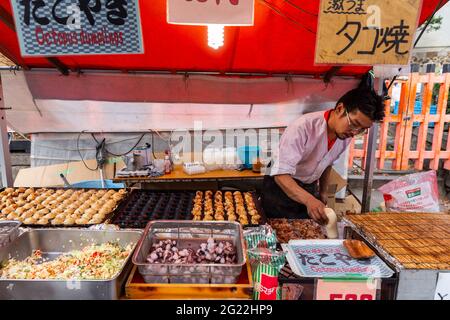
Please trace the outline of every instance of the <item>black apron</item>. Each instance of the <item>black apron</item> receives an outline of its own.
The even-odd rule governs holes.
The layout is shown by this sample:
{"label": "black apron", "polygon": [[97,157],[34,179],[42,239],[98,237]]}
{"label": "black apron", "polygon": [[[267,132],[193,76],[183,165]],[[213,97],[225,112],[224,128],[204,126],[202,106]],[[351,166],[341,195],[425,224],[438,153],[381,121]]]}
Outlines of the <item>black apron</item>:
{"label": "black apron", "polygon": [[[269,218],[307,219],[311,219],[308,214],[306,206],[295,201],[288,197],[275,181],[273,176],[266,175],[263,182],[262,203],[265,215]],[[310,184],[305,184],[295,179],[294,180],[297,184],[318,199],[319,199],[318,190],[318,181]]]}

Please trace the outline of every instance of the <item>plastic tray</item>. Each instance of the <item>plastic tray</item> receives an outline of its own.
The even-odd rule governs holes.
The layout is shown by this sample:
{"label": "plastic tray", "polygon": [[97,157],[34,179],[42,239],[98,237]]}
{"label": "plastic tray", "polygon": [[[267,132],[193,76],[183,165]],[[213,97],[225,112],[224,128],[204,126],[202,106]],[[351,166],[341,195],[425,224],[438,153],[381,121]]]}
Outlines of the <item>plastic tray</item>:
{"label": "plastic tray", "polygon": [[117,210],[115,216],[111,219],[112,223],[124,228],[144,228],[150,220],[192,220],[191,212],[193,207],[193,200],[195,196],[195,191],[182,191],[178,192],[166,191],[133,190],[125,202],[120,205]]}
{"label": "plastic tray", "polygon": [[[210,222],[178,221],[153,221],[148,224],[133,256],[133,263],[138,266],[139,271],[146,283],[191,283],[206,284],[210,283],[215,284],[223,283],[227,284],[236,283],[246,261],[245,248],[242,229],[241,225],[235,222],[220,222],[216,221]],[[202,242],[206,242],[209,237],[219,240],[231,241],[237,250],[237,262],[232,264],[156,264],[147,262],[147,256],[153,243],[165,239],[177,240],[179,249],[198,245]]]}

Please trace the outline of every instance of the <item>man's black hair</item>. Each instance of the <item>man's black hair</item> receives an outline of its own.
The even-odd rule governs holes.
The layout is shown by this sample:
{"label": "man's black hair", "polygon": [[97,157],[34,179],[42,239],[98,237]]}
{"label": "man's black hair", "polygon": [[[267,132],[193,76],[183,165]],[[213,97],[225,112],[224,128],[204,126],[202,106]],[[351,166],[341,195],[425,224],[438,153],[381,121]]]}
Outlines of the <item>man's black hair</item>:
{"label": "man's black hair", "polygon": [[374,89],[374,75],[373,71],[370,71],[364,74],[358,87],[358,88],[351,90],[341,97],[337,103],[336,106],[340,103],[343,103],[344,107],[348,112],[352,112],[358,110],[367,116],[373,121],[382,121],[385,115],[384,108],[384,103],[385,99],[377,94]]}
{"label": "man's black hair", "polygon": [[384,108],[384,102],[383,98],[379,95],[372,89],[364,85],[361,85],[357,88],[349,91],[340,98],[337,103],[336,106],[340,103],[343,103],[344,107],[349,113],[353,111],[358,110],[364,114],[368,117],[373,121],[382,121],[385,116]]}
{"label": "man's black hair", "polygon": [[349,113],[353,111],[359,110],[373,121],[382,121],[384,117],[384,102],[382,97],[378,95],[375,91],[370,89],[366,87],[359,87],[349,91],[340,98],[336,104],[336,107],[341,101],[345,108]]}

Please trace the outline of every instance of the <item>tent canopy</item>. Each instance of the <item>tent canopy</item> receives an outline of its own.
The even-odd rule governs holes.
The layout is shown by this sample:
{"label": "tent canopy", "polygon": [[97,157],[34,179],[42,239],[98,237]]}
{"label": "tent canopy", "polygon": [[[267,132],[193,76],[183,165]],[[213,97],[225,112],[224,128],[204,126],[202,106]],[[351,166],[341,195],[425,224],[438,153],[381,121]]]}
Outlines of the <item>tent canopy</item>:
{"label": "tent canopy", "polygon": [[[171,25],[166,22],[166,0],[153,1],[139,0],[140,6],[145,54],[117,56],[110,55],[94,56],[67,56],[54,59],[21,57],[18,41],[14,28],[10,0],[0,0],[0,51],[12,61],[25,68],[68,68],[72,70],[94,69],[99,70],[193,72],[250,73],[261,73],[266,74],[285,73],[315,75],[322,75],[330,70],[330,66],[314,66],[315,41],[317,26],[317,17],[320,0],[255,0],[255,19],[253,27],[225,27],[225,45],[217,51],[207,46],[207,31],[205,26],[189,26]],[[431,15],[440,0],[424,0],[420,17],[421,24]],[[346,66],[337,71],[337,75],[358,75],[367,71],[367,67]],[[446,4],[446,0],[440,4]]]}

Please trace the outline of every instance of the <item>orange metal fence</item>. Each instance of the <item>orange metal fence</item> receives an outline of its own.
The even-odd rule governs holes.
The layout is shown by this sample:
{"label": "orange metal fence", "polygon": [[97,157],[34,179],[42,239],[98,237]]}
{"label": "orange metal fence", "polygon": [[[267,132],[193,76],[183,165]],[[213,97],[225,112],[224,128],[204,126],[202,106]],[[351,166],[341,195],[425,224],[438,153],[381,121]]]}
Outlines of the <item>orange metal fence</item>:
{"label": "orange metal fence", "polygon": [[[447,114],[447,108],[450,80],[450,65],[445,65],[443,75],[435,75],[434,68],[428,68],[432,71],[422,75],[417,72],[411,73],[406,81],[397,81],[401,87],[400,99],[397,114],[391,112],[391,100],[385,102],[386,119],[379,125],[378,144],[376,154],[377,161],[376,165],[378,169],[402,170],[414,169],[418,170],[429,169],[437,170],[442,159],[444,168],[450,170],[450,129],[448,125],[450,121],[450,114]],[[363,168],[365,163],[367,151],[367,134],[362,139],[362,148],[357,148],[354,139],[350,146],[349,166],[352,166],[355,160],[360,160]],[[421,99],[422,107],[421,114],[414,114],[418,83],[422,84]],[[436,109],[436,114],[430,114],[433,96],[433,87],[436,93],[435,83],[439,88],[438,93],[434,100],[437,100]],[[448,133],[446,145],[443,145],[444,135],[444,129]],[[424,166],[425,159],[430,159],[429,165]],[[427,148],[427,136],[429,144],[432,143],[431,148]],[[434,123],[434,127],[429,127],[430,123]],[[389,94],[392,98],[392,87]]]}

